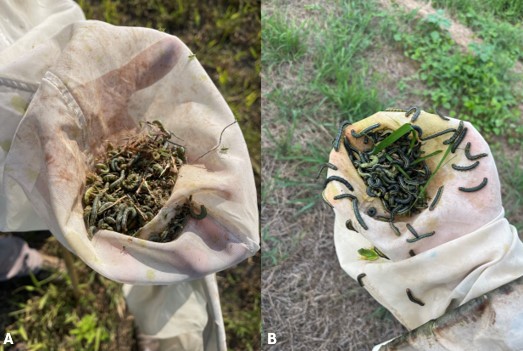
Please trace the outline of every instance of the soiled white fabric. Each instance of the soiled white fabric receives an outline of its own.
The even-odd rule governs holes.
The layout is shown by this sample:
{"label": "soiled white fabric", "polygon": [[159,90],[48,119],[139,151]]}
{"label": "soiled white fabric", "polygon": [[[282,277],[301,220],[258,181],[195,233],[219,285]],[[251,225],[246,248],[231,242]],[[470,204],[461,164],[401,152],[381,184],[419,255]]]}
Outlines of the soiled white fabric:
{"label": "soiled white fabric", "polygon": [[436,320],[432,320],[410,332],[388,341],[374,347],[372,351],[437,351],[460,350],[489,351],[495,350],[500,351],[506,351],[523,350],[523,277],[514,281],[475,299],[444,315]]}
{"label": "soiled white fabric", "polygon": [[[373,206],[382,214],[384,209],[378,199],[366,195],[366,187],[347,155],[345,148],[342,144],[339,151],[332,150],[329,162],[337,166],[337,170],[329,169],[328,176],[336,175],[347,179],[354,187],[352,194],[360,199],[359,211],[368,228],[364,228],[355,217],[353,205],[347,198],[335,199],[335,195],[352,192],[340,182],[330,182],[324,192],[325,199],[332,204],[335,214],[334,239],[338,258],[343,269],[353,278],[359,280],[374,298],[392,312],[395,317],[410,330],[472,299],[523,276],[523,245],[518,237],[516,229],[505,220],[501,201],[499,181],[494,161],[488,145],[470,123],[464,122],[468,132],[455,154],[451,152],[427,189],[430,203],[439,187],[444,185],[444,191],[434,211],[427,209],[409,218],[401,217],[395,221],[400,233],[398,237],[387,223],[367,215],[367,209]],[[380,112],[345,129],[344,133],[357,148],[368,148],[362,141],[351,137],[351,130],[359,132],[370,125],[380,123],[381,127],[394,130],[409,121],[404,112]],[[450,127],[457,128],[459,121],[452,118],[448,121],[422,111],[415,124],[421,127],[425,137]],[[460,172],[451,168],[451,164],[466,165],[472,164],[465,157],[464,148],[467,142],[472,142],[472,154],[488,153],[473,171]],[[374,261],[364,260],[358,253],[359,249],[377,247],[390,259],[380,258]],[[426,155],[436,150],[448,147],[441,142],[449,138],[448,134],[426,141],[423,147]],[[435,231],[435,235],[413,242],[406,240],[414,237],[405,226],[408,222],[421,233]],[[470,193],[459,191],[459,187],[471,187],[480,183],[485,176],[489,183],[480,191]],[[431,170],[435,170],[444,152],[427,161]],[[423,306],[409,299],[407,288],[415,299],[424,304]],[[349,219],[357,231],[348,230],[347,223]]]}
{"label": "soiled white fabric", "polygon": [[[150,29],[115,27],[101,22],[85,21],[72,24],[52,40],[63,41],[64,48],[45,74],[15,134],[5,160],[3,184],[5,215],[4,231],[32,229],[22,227],[23,222],[17,220],[24,209],[32,207],[44,224],[58,240],[94,269],[112,279],[126,283],[165,284],[198,278],[229,267],[258,251],[258,220],[254,179],[245,142],[237,123],[224,130],[234,119],[229,108],[197,60],[193,59],[188,48],[178,38]],[[202,221],[190,219],[180,239],[169,243],[156,243],[127,236],[112,231],[100,230],[91,241],[85,227],[81,200],[86,176],[95,158],[103,152],[107,140],[115,144],[137,133],[139,121],[158,119],[183,140],[189,164],[181,167],[172,195],[160,213],[148,224],[153,230],[162,231],[175,213],[175,208],[192,196],[193,203],[205,205],[208,215]],[[219,152],[223,146],[228,152]]]}
{"label": "soiled white fabric", "polygon": [[[367,275],[361,280],[368,292],[383,305],[407,328],[413,329],[430,320],[439,317],[449,310],[518,278],[523,275],[523,249],[515,228],[500,214],[497,218],[480,229],[454,240],[405,260],[394,261],[381,258],[376,261],[365,261],[353,254],[355,246],[360,248],[363,242],[356,239],[359,234],[346,230],[344,221],[335,220],[335,241],[336,251],[342,268],[355,280],[361,272]],[[421,306],[410,301],[406,293],[408,287],[416,297],[424,302],[426,306]]]}
{"label": "soiled white fabric", "polygon": [[84,15],[80,7],[75,2],[68,0],[5,0],[0,3],[0,51],[2,51],[2,59],[12,61],[18,55],[33,48],[58,33],[68,24],[85,19]]}
{"label": "soiled white fabric", "polygon": [[64,40],[53,39],[63,28],[75,22],[85,19],[83,12],[75,2],[67,0],[28,0],[16,1],[0,1],[0,70],[0,227],[0,231],[17,231],[42,230],[48,227],[35,212],[20,188],[10,189],[9,194],[3,191],[4,186],[3,182],[6,157],[11,145],[14,134],[44,74],[60,55],[60,46],[67,44]]}
{"label": "soiled white fabric", "polygon": [[184,282],[168,286],[156,286],[124,285],[124,292],[129,310],[134,316],[140,331],[138,336],[141,347],[151,351],[160,350],[164,351],[173,350],[204,350],[209,351],[226,350],[225,337],[217,287],[215,276],[211,275],[204,278],[188,282]]}

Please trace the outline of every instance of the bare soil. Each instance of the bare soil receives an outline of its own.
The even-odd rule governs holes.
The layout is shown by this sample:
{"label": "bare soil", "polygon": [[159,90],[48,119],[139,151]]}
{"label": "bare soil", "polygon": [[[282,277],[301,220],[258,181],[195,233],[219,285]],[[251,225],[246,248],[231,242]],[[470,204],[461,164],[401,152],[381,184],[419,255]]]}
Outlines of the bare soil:
{"label": "bare soil", "polygon": [[[472,30],[456,21],[451,18],[451,25],[448,30],[451,37],[463,50],[467,50],[469,44],[475,42],[480,44],[481,39],[477,38]],[[399,5],[408,11],[418,10],[417,16],[421,17],[426,17],[431,14],[435,14],[436,10],[432,7],[430,3],[425,3],[414,0],[380,0],[381,5],[386,8],[389,8],[395,4]]]}

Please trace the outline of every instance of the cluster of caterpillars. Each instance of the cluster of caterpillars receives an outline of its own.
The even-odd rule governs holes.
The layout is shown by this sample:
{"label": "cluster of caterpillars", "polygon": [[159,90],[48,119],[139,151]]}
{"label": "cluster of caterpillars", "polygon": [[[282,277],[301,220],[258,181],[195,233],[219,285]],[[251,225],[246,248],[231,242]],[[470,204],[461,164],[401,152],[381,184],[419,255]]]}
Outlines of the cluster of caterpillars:
{"label": "cluster of caterpillars", "polygon": [[[392,164],[397,164],[397,168],[402,168],[402,173],[409,168],[412,158],[408,159],[404,152],[394,155],[394,159],[389,153],[384,158],[374,157],[355,148],[344,134],[346,127],[352,124],[344,120],[340,125],[333,143],[333,149],[339,153],[342,140],[348,156],[367,186],[367,195],[377,197],[391,190],[407,190],[414,190],[413,187],[419,186],[430,178],[430,171],[424,162],[419,162],[420,164],[415,171],[423,176],[415,180],[401,176],[391,179],[393,174],[391,170],[386,170],[376,178],[365,171],[373,169],[383,168],[383,162],[385,158]],[[427,207],[431,211],[435,209],[443,194],[444,187],[442,184],[438,189],[428,207],[419,199],[408,198],[403,195],[391,201],[391,197],[380,196],[385,209],[391,216],[379,216],[375,207],[371,207],[366,211],[367,215],[378,220],[387,220],[396,234],[401,235],[400,231],[394,224],[394,218],[396,214],[409,216]],[[443,141],[443,145],[450,145],[450,152],[455,153],[465,138],[468,130],[461,120],[457,128],[448,128],[428,136],[423,136],[423,131],[419,126],[411,125],[417,133],[417,140],[411,140],[409,152],[415,151],[414,159],[420,156],[420,149],[413,148],[413,144],[419,142],[419,146],[425,141],[451,133],[451,137]],[[359,211],[359,202],[357,196],[351,192],[355,190],[348,180],[340,176],[336,175],[327,178],[324,183],[324,189],[332,180],[343,184],[349,192],[344,192],[333,197],[334,200],[348,199],[352,201],[354,215],[361,228],[368,231],[368,227]],[[378,122],[359,132],[351,131],[352,138],[363,138],[366,145],[371,139],[375,145],[392,132],[379,133],[373,132],[381,126]],[[473,171],[480,163],[479,159],[489,156],[485,153],[471,155],[471,143],[467,142],[464,151],[466,159],[474,162],[469,165],[451,164],[452,169],[459,172]],[[406,118],[411,117],[411,123],[415,123],[421,113],[421,109],[415,106],[404,109],[387,109],[388,112],[404,112]],[[406,227],[413,237],[405,239],[409,243],[414,243],[425,238],[433,236],[436,231],[420,234],[407,222]],[[475,192],[484,188],[488,183],[486,176],[476,187],[458,187],[458,190],[467,193]],[[424,307],[424,302],[414,296],[411,290],[407,287],[406,294],[410,301]],[[327,163],[321,166],[318,177],[325,168],[338,170],[337,166],[331,163]],[[362,286],[365,273],[361,273],[357,278],[358,283]],[[436,110],[437,116],[446,121],[451,120]],[[356,231],[349,219],[346,223],[347,228]],[[411,257],[416,255],[413,249],[408,251]],[[382,186],[388,182],[388,189]],[[328,205],[333,206],[322,196]],[[391,180],[397,180],[397,184],[392,183]],[[402,141],[409,142],[409,138]],[[378,195],[376,189],[381,190]],[[379,256],[387,258],[384,254]]]}

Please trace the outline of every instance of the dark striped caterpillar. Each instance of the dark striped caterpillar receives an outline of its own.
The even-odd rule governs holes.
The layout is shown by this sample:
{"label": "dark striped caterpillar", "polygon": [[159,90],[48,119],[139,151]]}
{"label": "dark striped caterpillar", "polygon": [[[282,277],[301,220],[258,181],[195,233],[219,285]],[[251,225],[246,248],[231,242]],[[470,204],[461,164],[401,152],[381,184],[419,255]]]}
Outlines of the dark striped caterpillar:
{"label": "dark striped caterpillar", "polygon": [[483,178],[482,182],[476,186],[468,188],[462,187],[457,188],[461,191],[466,192],[473,192],[478,191],[485,187],[487,185],[488,181],[487,177]]}

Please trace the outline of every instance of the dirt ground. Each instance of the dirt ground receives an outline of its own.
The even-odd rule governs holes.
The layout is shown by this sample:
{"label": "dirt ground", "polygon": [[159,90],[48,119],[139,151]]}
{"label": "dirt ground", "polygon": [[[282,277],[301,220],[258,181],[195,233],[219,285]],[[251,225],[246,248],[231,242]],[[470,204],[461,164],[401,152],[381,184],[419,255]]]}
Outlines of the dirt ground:
{"label": "dirt ground", "polygon": [[[451,25],[448,29],[451,38],[460,46],[465,50],[466,50],[469,44],[473,42],[481,43],[481,40],[475,36],[472,30],[456,21],[451,19]],[[432,7],[430,3],[425,3],[414,0],[380,0],[381,5],[386,8],[390,8],[395,4],[404,8],[405,10],[409,11],[418,10],[418,17],[425,17],[431,14],[435,14],[436,10]]]}

